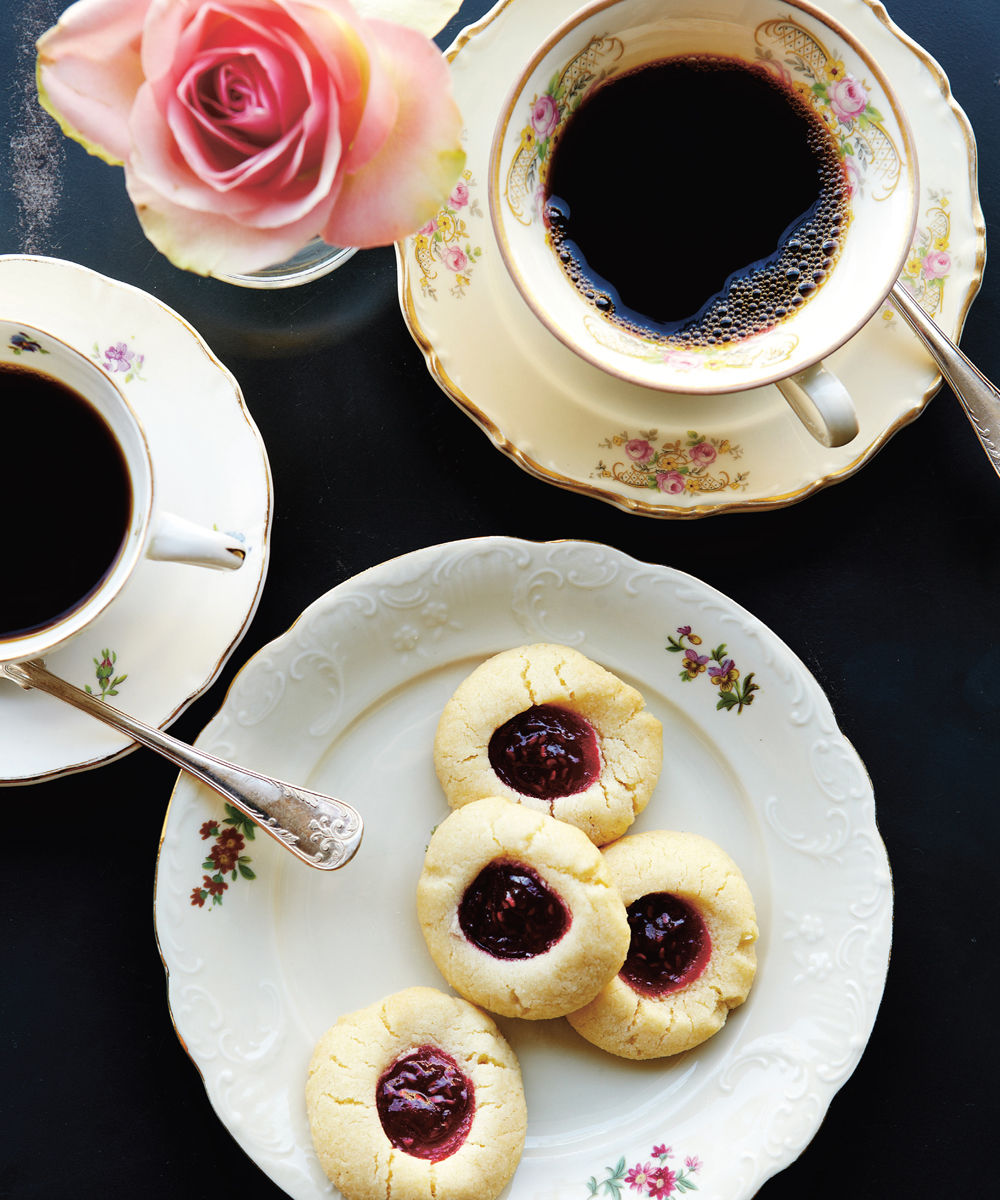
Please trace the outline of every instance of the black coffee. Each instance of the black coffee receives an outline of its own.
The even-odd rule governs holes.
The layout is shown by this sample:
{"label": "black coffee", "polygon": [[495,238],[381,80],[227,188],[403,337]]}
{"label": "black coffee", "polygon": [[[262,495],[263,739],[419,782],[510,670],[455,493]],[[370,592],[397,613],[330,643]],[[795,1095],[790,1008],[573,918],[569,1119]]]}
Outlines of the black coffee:
{"label": "black coffee", "polygon": [[132,508],[131,487],[122,452],[105,421],[82,395],[39,371],[5,364],[0,369],[0,419],[4,433],[4,453],[0,468],[0,553],[3,563],[0,591],[0,639],[44,628],[83,604],[113,568],[128,534]]}
{"label": "black coffee", "polygon": [[628,331],[672,344],[707,345],[736,341],[773,326],[812,296],[835,263],[847,224],[848,191],[837,148],[827,128],[806,101],[780,84],[767,69],[723,57],[683,56],[646,65],[602,83],[565,125],[549,163],[546,217],[556,252],[569,277],[588,301]]}

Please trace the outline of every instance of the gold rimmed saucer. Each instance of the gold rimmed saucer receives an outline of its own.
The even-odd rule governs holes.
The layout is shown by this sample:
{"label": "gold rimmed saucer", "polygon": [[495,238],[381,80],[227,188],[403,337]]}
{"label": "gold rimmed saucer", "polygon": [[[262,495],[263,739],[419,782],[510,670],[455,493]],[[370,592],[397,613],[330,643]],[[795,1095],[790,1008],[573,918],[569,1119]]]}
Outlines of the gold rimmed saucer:
{"label": "gold rimmed saucer", "polygon": [[[861,428],[858,438],[841,449],[825,449],[807,435],[773,386],[735,395],[667,397],[611,377],[562,347],[530,312],[507,274],[491,229],[486,203],[490,146],[497,115],[516,72],[554,27],[577,7],[573,0],[559,0],[543,6],[507,0],[461,34],[449,51],[456,97],[465,117],[466,172],[435,220],[397,246],[399,297],[405,320],[438,384],[510,458],[535,477],[644,515],[680,518],[785,506],[848,477],[864,466],[894,433],[918,416],[942,382],[936,368],[903,321],[887,308],[876,314],[857,336],[826,360],[846,384],[857,406]],[[977,193],[976,147],[968,120],[952,97],[945,73],[930,55],[898,29],[874,0],[861,13],[847,0],[827,0],[826,9],[866,43],[893,84],[912,123],[922,179],[917,232],[903,275],[938,322],[956,341],[979,286],[985,259],[985,227]],[[634,215],[641,193],[642,179],[622,178],[622,236],[641,248],[642,229]]]}

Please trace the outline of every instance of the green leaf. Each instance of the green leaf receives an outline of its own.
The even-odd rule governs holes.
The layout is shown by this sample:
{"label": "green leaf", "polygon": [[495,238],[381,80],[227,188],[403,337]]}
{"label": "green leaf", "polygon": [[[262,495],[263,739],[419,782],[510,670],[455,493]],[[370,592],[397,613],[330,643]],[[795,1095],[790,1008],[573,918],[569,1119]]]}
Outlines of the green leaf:
{"label": "green leaf", "polygon": [[864,111],[867,118],[874,123],[880,123],[884,120],[883,116],[879,110],[869,103]]}
{"label": "green leaf", "polygon": [[236,882],[237,878],[237,871],[234,867],[231,874],[231,880]]}
{"label": "green leaf", "polygon": [[857,117],[859,128],[863,130],[867,129],[871,127],[871,123],[863,113]]}
{"label": "green leaf", "polygon": [[118,690],[112,688],[106,692],[106,696],[114,696],[118,695]]}
{"label": "green leaf", "polygon": [[700,440],[697,432],[690,429],[687,433],[688,437],[696,441]]}
{"label": "green leaf", "polygon": [[241,861],[239,864],[239,872],[245,879],[250,880],[256,879],[256,873],[252,870]]}
{"label": "green leaf", "polygon": [[85,691],[89,694],[93,695],[92,689],[89,685],[85,685]]}
{"label": "green leaf", "polygon": [[202,870],[211,870],[215,868],[215,864],[213,860],[209,859],[202,863]]}
{"label": "green leaf", "polygon": [[825,99],[827,98],[827,86],[825,82],[819,81],[812,85],[811,90],[817,95]]}
{"label": "green leaf", "polygon": [[843,143],[843,149],[844,153],[849,155],[854,156],[855,150],[853,146],[848,140]]}

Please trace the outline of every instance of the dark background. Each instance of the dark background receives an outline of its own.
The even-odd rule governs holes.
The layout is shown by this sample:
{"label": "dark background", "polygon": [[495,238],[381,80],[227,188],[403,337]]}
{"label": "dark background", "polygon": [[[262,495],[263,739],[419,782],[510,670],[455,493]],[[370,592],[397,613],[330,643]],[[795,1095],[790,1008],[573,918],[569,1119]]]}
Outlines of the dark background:
{"label": "dark background", "polygon": [[[399,314],[392,249],[364,252],[324,281],[283,292],[249,292],[177,271],[145,241],[128,202],[121,175],[46,128],[30,107],[33,65],[27,46],[59,14],[61,0],[6,0],[0,66],[5,135],[0,143],[0,252],[31,251],[65,257],[144,288],[190,319],[238,379],[271,456],[275,504],[269,579],[256,618],[219,681],[172,726],[176,736],[192,741],[220,705],[236,670],[322,592],[376,562],[435,542],[486,534],[596,540],[693,573],[731,596],[777,632],[814,672],[872,777],[895,884],[896,932],[884,1000],[867,1052],[800,1160],[762,1187],[762,1200],[996,1195],[994,1118],[987,1117],[996,1069],[996,880],[1000,703],[1000,482],[947,388],[857,476],[789,509],[680,523],[639,518],[536,481],[498,453],[432,382]],[[152,882],[161,823],[176,771],[145,749],[100,770],[0,794],[0,1039],[0,1197],[100,1197],[276,1199],[283,1195],[238,1148],[215,1116],[171,1025],[152,923]],[[990,239],[1000,212],[1000,0],[892,0],[890,16],[942,64],[979,140],[980,192]],[[993,379],[1000,379],[1000,276],[988,270],[962,337],[963,348]],[[35,153],[61,164],[48,220],[25,220],[11,182],[16,156]],[[412,464],[397,483],[382,474],[368,449],[390,437]],[[470,0],[439,40],[442,46],[489,5]],[[16,564],[1,562],[3,585],[15,578]]]}

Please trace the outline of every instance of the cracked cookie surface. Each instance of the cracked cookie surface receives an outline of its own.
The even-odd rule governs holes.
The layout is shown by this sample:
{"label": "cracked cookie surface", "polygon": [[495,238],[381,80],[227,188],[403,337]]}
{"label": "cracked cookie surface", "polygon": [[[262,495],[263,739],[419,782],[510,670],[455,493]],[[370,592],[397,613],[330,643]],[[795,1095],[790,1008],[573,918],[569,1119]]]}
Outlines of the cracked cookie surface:
{"label": "cracked cookie surface", "polygon": [[[581,829],[598,846],[622,836],[649,801],[662,767],[662,725],[645,707],[641,694],[573,648],[542,643],[508,650],[482,663],[459,687],[445,707],[436,732],[434,755],[437,773],[452,809],[489,796],[498,796],[549,815]],[[518,769],[533,731],[515,730],[516,744],[498,746],[495,734],[524,713],[522,721],[548,716],[550,728],[554,712],[570,713],[573,725],[585,724],[594,731],[594,757],[584,735],[576,731],[556,733],[556,752],[552,758]],[[555,793],[545,794],[544,766],[548,767]],[[569,741],[571,763],[561,752]]]}
{"label": "cracked cookie surface", "polygon": [[625,910],[600,851],[577,829],[545,814],[493,797],[473,802],[452,813],[433,833],[417,889],[417,913],[433,960],[448,982],[466,998],[500,1015],[539,1019],[561,1016],[590,1002],[623,965],[630,940]]}
{"label": "cracked cookie surface", "polygon": [[[648,1059],[675,1054],[695,1047],[721,1029],[731,1009],[745,1002],[755,973],[757,928],[752,895],[735,862],[716,843],[693,833],[654,831],[625,837],[602,852],[624,903],[632,916],[646,897],[652,918],[665,908],[653,898],[665,895],[680,899],[681,906],[671,906],[674,916],[687,907],[699,915],[710,946],[703,948],[696,935],[686,968],[677,973],[688,980],[680,985],[649,985],[651,974],[648,965],[632,956],[650,949],[634,934],[625,968],[588,1004],[567,1017],[571,1026],[590,1042],[611,1053],[630,1059]],[[640,981],[638,989],[628,982],[628,977]]]}
{"label": "cracked cookie surface", "polygon": [[[526,1112],[520,1069],[515,1055],[489,1016],[465,1001],[431,988],[413,987],[339,1019],[318,1041],[310,1065],[305,1097],[314,1144],[324,1172],[348,1200],[434,1200],[494,1200],[516,1170],[526,1134]],[[450,1075],[445,1103],[461,1092],[463,1107],[449,1128],[437,1127],[437,1148],[428,1154],[419,1139],[427,1135],[426,1111],[404,1127],[380,1115],[414,1080],[400,1078],[409,1061],[422,1054],[431,1080],[428,1089],[433,1102],[441,1097],[441,1072]],[[418,1143],[413,1154],[402,1147],[416,1127]],[[417,1107],[427,1108],[424,1099],[418,1097]]]}

